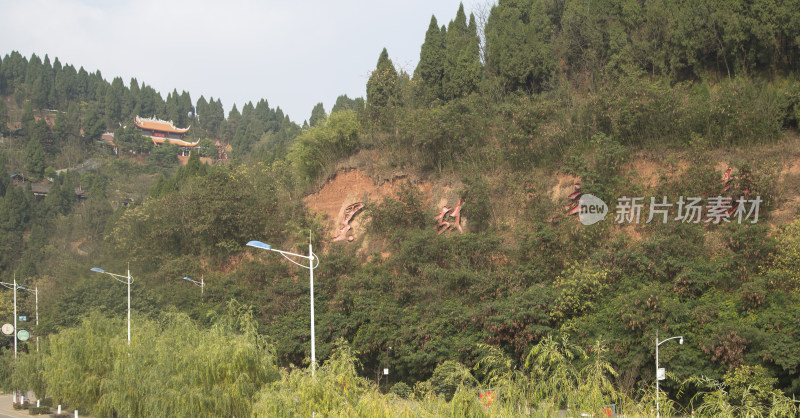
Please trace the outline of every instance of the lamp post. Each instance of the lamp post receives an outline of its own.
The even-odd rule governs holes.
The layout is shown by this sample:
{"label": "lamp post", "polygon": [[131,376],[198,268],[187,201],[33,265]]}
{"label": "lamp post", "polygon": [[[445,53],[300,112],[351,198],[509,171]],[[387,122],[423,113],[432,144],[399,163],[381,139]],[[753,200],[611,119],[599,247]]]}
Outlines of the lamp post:
{"label": "lamp post", "polygon": [[[122,283],[127,283],[127,302],[128,306],[127,315],[127,342],[130,346],[131,338],[131,317],[130,294],[130,286],[133,281],[130,275],[130,271],[128,267],[126,276],[112,273],[106,271],[98,267],[94,267],[89,270],[96,272],[107,274],[111,276],[116,280]],[[124,281],[119,279],[127,279]]]}
{"label": "lamp post", "polygon": [[188,277],[183,277],[183,279],[189,281],[198,286],[201,288],[201,295],[203,294],[204,286],[204,280],[201,276],[201,281],[196,281]]}
{"label": "lamp post", "polygon": [[384,371],[386,376],[386,392],[388,395],[389,391],[389,351],[393,349],[390,345],[387,349],[386,363],[386,367]]}
{"label": "lamp post", "polygon": [[[313,253],[310,235],[309,238],[309,256],[274,249],[269,245],[259,241],[250,241],[245,245],[279,253],[294,264],[309,269],[310,275],[310,328],[312,377],[314,376],[316,364],[315,349],[315,331],[314,308],[314,289],[313,272],[315,267],[319,265],[319,258]],[[309,265],[305,265],[295,261],[290,257],[297,257],[309,260]],[[316,266],[313,262],[316,257]]]}
{"label": "lamp post", "polygon": [[18,288],[16,280],[14,275],[13,284],[2,282],[0,282],[0,285],[4,286],[4,287],[13,289],[14,316],[14,355],[17,359],[17,347],[18,343],[17,332],[17,288]]}
{"label": "lamp post", "polygon": [[674,339],[679,339],[679,344],[683,345],[683,336],[677,336],[668,338],[663,340],[659,342],[658,337],[658,331],[656,331],[656,394],[656,418],[660,418],[659,403],[659,380],[663,380],[663,375],[660,375],[659,362],[659,346],[665,342]]}
{"label": "lamp post", "polygon": [[38,352],[39,351],[38,340],[38,318],[39,320],[38,313],[38,286],[35,287],[34,290],[30,290],[30,289],[20,285],[21,286],[17,286],[19,289],[24,290],[31,293],[34,293],[35,299],[35,324],[37,328],[36,343],[36,351]]}

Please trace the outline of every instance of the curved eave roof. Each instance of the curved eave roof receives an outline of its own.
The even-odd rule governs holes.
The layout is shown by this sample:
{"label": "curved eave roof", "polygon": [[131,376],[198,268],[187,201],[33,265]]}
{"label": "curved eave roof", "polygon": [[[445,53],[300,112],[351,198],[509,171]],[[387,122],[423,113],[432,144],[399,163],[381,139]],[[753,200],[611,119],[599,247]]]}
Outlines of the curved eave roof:
{"label": "curved eave roof", "polygon": [[195,142],[190,142],[178,139],[169,138],[155,137],[150,137],[153,143],[159,145],[164,144],[166,141],[170,144],[175,144],[179,146],[188,147],[195,147],[199,145],[199,140]]}
{"label": "curved eave roof", "polygon": [[156,131],[176,133],[183,134],[189,131],[189,127],[185,128],[179,128],[175,127],[172,121],[165,121],[157,119],[141,118],[137,116],[134,122],[135,126],[141,129],[152,130]]}

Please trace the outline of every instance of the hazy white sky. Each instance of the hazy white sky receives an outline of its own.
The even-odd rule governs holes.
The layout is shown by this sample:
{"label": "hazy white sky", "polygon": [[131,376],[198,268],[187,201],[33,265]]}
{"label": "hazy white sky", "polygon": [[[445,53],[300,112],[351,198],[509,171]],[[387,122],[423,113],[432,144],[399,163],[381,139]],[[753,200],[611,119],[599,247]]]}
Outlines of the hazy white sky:
{"label": "hazy white sky", "polygon": [[[235,102],[240,111],[245,102],[267,99],[271,107],[279,106],[298,124],[308,118],[314,105],[321,101],[329,112],[337,96],[365,97],[365,86],[370,71],[374,69],[382,48],[386,47],[395,65],[411,73],[416,65],[431,15],[435,15],[440,26],[454,19],[460,0],[409,0],[402,2],[351,0],[328,1],[182,0],[0,0],[0,56],[15,50],[29,58],[32,53],[84,68],[91,73],[99,69],[107,82],[120,75],[127,86],[132,77],[153,87],[164,97],[174,89],[189,92],[195,104],[200,96],[220,98],[227,112]],[[488,8],[492,0],[464,0],[466,13]]]}

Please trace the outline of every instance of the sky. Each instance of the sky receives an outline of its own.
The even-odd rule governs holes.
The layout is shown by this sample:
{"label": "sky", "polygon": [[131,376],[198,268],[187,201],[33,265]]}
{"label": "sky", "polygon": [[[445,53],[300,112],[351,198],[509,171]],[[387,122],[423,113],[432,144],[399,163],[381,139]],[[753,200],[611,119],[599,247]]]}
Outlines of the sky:
{"label": "sky", "polygon": [[[200,97],[220,99],[227,113],[235,102],[240,111],[246,102],[267,99],[271,108],[280,107],[296,123],[308,119],[315,104],[322,102],[329,113],[338,95],[366,97],[366,82],[384,46],[397,69],[413,73],[431,16],[435,15],[440,26],[454,19],[460,0],[424,0],[390,1],[342,0],[336,1],[214,0],[0,0],[0,56],[16,50],[29,59],[33,52],[42,58],[46,55],[90,72],[98,70],[108,82],[120,76],[127,87],[132,77],[155,88],[165,98],[173,90],[189,92],[195,105]],[[463,0],[465,11],[485,16],[492,0]]]}

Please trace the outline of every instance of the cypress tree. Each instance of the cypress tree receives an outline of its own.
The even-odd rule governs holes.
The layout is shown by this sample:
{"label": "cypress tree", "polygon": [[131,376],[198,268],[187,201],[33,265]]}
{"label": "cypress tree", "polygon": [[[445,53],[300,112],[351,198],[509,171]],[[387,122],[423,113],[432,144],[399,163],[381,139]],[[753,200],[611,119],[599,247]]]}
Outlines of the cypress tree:
{"label": "cypress tree", "polygon": [[311,115],[308,121],[310,126],[316,126],[318,121],[322,120],[326,117],[326,113],[322,102],[316,104],[312,110]]}
{"label": "cypress tree", "polygon": [[556,69],[556,62],[551,50],[552,24],[541,1],[529,0],[502,0],[492,9],[486,29],[487,70],[490,75],[499,79],[501,84],[509,90],[523,90],[533,92],[541,91]]}
{"label": "cypress tree", "polygon": [[35,180],[38,180],[42,178],[44,173],[46,163],[45,160],[45,152],[40,142],[34,138],[28,142],[26,147],[25,168],[31,178]]}
{"label": "cypress tree", "polygon": [[331,113],[347,110],[351,110],[357,113],[364,109],[364,99],[360,97],[353,99],[349,98],[346,94],[338,96],[336,101],[332,109]]}
{"label": "cypress tree", "polygon": [[31,102],[28,101],[24,103],[23,112],[21,116],[21,123],[23,131],[28,137],[32,132],[34,127],[35,119]]}
{"label": "cypress tree", "polygon": [[474,20],[474,16],[470,14],[470,22],[468,26],[463,4],[460,4],[456,17],[448,26],[445,38],[445,48],[442,86],[444,99],[449,100],[465,96],[477,90],[482,76],[482,66],[480,60],[480,41],[477,34],[477,26]]}
{"label": "cypress tree", "polygon": [[396,104],[398,95],[398,74],[392,62],[389,58],[386,48],[384,48],[379,57],[375,71],[373,71],[367,83],[367,106],[373,119],[377,119],[383,114],[383,110]]}
{"label": "cypress tree", "polygon": [[432,16],[420,53],[420,60],[414,72],[414,78],[417,82],[417,98],[421,103],[428,104],[437,99],[442,99],[442,83],[444,67],[445,41],[444,43],[445,31],[440,30],[435,16]]}
{"label": "cypress tree", "polygon": [[0,153],[0,196],[4,196],[8,187],[12,187],[11,181],[9,175],[6,165],[5,166],[4,156]]}
{"label": "cypress tree", "polygon": [[4,100],[0,98],[0,134],[5,134],[8,130],[8,125],[7,127],[8,119],[8,111]]}

